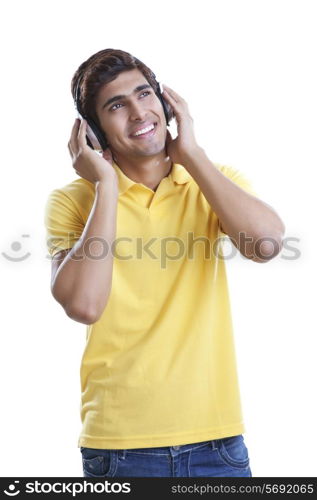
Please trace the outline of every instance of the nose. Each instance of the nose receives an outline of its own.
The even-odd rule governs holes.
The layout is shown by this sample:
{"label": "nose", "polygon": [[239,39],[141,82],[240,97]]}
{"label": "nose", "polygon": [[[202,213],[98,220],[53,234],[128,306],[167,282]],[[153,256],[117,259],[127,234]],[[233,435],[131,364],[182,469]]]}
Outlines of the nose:
{"label": "nose", "polygon": [[137,120],[143,121],[144,120],[146,115],[146,111],[144,108],[143,104],[137,101],[135,101],[130,104],[130,117],[132,121]]}

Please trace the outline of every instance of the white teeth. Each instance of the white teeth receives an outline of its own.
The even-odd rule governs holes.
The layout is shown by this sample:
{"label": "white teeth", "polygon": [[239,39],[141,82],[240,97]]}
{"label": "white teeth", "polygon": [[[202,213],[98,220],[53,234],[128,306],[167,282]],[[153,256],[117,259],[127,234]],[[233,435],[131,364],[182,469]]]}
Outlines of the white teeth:
{"label": "white teeth", "polygon": [[140,130],[134,134],[132,135],[137,136],[143,134],[153,129],[154,129],[154,124],[151,125],[141,130]]}

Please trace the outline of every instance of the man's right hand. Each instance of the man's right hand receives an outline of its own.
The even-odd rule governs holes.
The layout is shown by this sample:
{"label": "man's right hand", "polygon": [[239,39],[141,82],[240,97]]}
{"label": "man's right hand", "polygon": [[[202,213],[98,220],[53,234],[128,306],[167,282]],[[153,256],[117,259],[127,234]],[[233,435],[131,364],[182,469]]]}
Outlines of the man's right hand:
{"label": "man's right hand", "polygon": [[108,148],[103,152],[102,156],[88,146],[86,139],[86,135],[87,123],[85,119],[80,121],[77,117],[73,126],[70,140],[68,143],[68,147],[72,160],[73,167],[78,175],[87,180],[95,184],[98,182],[102,182],[113,181],[114,177],[118,183],[117,175],[112,165],[113,159],[110,149]]}

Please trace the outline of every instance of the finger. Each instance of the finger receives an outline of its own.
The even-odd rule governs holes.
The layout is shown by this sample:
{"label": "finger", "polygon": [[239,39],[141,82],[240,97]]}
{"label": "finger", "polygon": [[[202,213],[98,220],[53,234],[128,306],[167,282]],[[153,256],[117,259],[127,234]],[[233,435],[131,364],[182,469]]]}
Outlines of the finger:
{"label": "finger", "polygon": [[86,147],[87,147],[86,135],[87,131],[87,121],[84,119],[82,119],[80,125],[78,132],[77,141],[78,139],[78,147],[79,149],[83,149]]}
{"label": "finger", "polygon": [[168,101],[168,102],[172,103],[176,103],[176,101],[166,88],[164,88],[163,93],[164,99],[165,97]]}
{"label": "finger", "polygon": [[[169,92],[164,92],[164,96],[167,102],[169,103],[172,108],[175,117],[177,122],[181,122],[179,121],[182,120],[185,115],[184,114],[188,114],[188,103],[175,92],[173,90],[172,92],[168,91]],[[173,92],[173,96],[169,94]]]}
{"label": "finger", "polygon": [[174,109],[181,109],[182,106],[187,104],[186,103],[185,100],[182,98],[175,92],[170,89],[164,89],[163,96],[164,94],[164,97],[167,101],[173,108]]}
{"label": "finger", "polygon": [[177,102],[182,100],[181,96],[178,94],[173,90],[167,86],[165,85],[163,85],[164,90],[166,91],[166,95],[169,96]]}
{"label": "finger", "polygon": [[171,95],[165,90],[167,89],[164,89],[163,94],[164,98],[170,103],[173,104],[175,103],[175,99],[173,99]]}
{"label": "finger", "polygon": [[175,115],[177,111],[177,105],[178,105],[174,98],[172,98],[165,90],[163,93],[163,96],[166,101],[170,106]]}
{"label": "finger", "polygon": [[166,101],[170,106],[172,108],[173,114],[177,121],[180,119],[182,111],[182,105],[180,102],[176,102],[172,97],[165,93],[164,92],[164,97],[166,100]]}
{"label": "finger", "polygon": [[76,118],[72,128],[70,140],[69,142],[70,148],[73,154],[77,154],[78,150],[78,146],[77,139],[80,122],[79,119]]}
{"label": "finger", "polygon": [[71,156],[72,158],[74,155],[73,150],[72,150],[70,142],[68,142],[68,149]]}

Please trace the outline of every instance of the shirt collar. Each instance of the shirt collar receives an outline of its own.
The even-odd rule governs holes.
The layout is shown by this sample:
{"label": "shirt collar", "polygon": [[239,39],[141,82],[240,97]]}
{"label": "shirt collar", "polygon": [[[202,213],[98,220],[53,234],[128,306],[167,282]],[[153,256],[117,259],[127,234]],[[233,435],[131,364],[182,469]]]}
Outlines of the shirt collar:
{"label": "shirt collar", "polygon": [[[171,179],[174,183],[179,184],[183,184],[189,182],[192,178],[188,172],[183,166],[179,164],[173,163],[170,173],[167,177]],[[119,190],[119,195],[123,194],[134,185],[138,184],[127,176],[114,161],[112,164],[118,176]]]}

